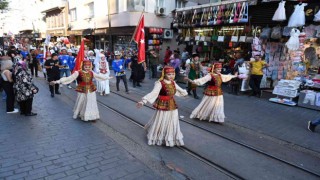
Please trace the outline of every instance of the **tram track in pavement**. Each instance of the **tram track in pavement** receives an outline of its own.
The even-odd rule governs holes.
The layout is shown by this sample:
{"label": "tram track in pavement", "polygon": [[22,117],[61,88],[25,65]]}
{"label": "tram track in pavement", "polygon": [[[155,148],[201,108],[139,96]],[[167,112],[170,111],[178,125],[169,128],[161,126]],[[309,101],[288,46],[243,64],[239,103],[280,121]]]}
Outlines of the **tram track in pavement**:
{"label": "tram track in pavement", "polygon": [[[285,164],[292,167],[313,175],[319,178],[320,178],[320,174],[319,173],[297,165],[284,159],[278,157],[262,150],[248,144],[244,143],[232,138],[224,136],[223,134],[216,132],[213,131],[209,129],[198,125],[186,120],[179,118],[179,120],[190,125],[212,134],[229,141],[251,150],[265,156]],[[177,147],[180,149],[195,157],[213,167],[216,167],[224,172],[229,173],[231,177],[238,177],[235,179],[245,179],[240,176],[237,175],[232,172],[231,173],[228,169],[216,164],[210,160],[191,150],[186,147]],[[113,108],[98,100],[98,103],[103,106],[114,111],[115,112],[124,117],[129,121],[137,125],[138,126],[143,128],[143,124],[133,119],[121,112]],[[126,96],[111,90],[111,92],[121,97],[130,101],[137,102],[135,99],[132,99]],[[156,109],[149,105],[144,106],[150,109],[154,110]]]}

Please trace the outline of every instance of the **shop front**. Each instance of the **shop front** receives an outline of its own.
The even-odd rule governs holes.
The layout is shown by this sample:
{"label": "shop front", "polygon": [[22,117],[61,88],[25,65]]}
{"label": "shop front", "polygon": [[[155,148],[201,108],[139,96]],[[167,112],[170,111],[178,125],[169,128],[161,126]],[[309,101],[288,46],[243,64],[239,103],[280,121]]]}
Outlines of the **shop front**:
{"label": "shop front", "polygon": [[[215,3],[205,6],[198,6],[190,8],[178,9],[173,22],[173,26],[179,33],[176,39],[177,43],[182,45],[186,45],[190,52],[198,52],[200,55],[200,60],[205,64],[210,64],[216,61],[227,63],[229,59],[233,59],[234,52],[241,52],[245,60],[249,62],[252,57],[260,54],[270,67],[265,69],[261,84],[261,88],[271,89],[275,97],[270,99],[270,101],[289,105],[312,106],[316,109],[320,107],[320,97],[318,103],[319,107],[316,107],[316,101],[320,94],[319,84],[320,78],[318,74],[320,50],[319,46],[320,28],[320,14],[319,12],[320,2],[316,0],[306,0],[302,2],[296,1],[286,1],[284,8],[280,8],[282,1],[272,2],[259,2],[254,5],[250,5],[250,1],[238,0],[238,1]],[[243,66],[247,69],[243,72],[250,72],[249,66]],[[279,11],[285,15],[280,17]],[[249,78],[244,79],[248,82]],[[250,73],[249,75],[243,77],[250,77]],[[209,58],[209,62],[205,61]],[[312,101],[308,101],[309,97]]]}

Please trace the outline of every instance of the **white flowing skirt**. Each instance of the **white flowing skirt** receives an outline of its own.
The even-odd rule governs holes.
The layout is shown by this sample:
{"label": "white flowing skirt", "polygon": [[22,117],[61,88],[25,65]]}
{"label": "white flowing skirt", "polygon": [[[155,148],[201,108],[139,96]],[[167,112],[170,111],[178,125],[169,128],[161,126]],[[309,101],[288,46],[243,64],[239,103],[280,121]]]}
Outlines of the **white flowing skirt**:
{"label": "white flowing skirt", "polygon": [[145,129],[147,130],[148,134],[147,133],[148,143],[150,145],[160,145],[164,144],[168,146],[172,147],[176,145],[179,146],[183,146],[184,144],[183,140],[183,136],[180,130],[178,111],[177,108],[176,110],[170,111],[165,111],[157,110],[149,122],[145,125]]}
{"label": "white flowing skirt", "polygon": [[224,110],[224,104],[223,95],[217,96],[210,96],[204,95],[200,103],[193,111],[190,116],[190,118],[197,118],[200,120],[208,120],[210,123],[211,121],[218,122],[224,122],[225,117]]}
{"label": "white flowing skirt", "polygon": [[80,119],[84,121],[88,121],[100,119],[99,112],[96,99],[96,93],[94,92],[89,92],[87,93],[78,93],[78,94],[74,108],[74,112],[73,117],[75,119],[79,117],[80,117]]}
{"label": "white flowing skirt", "polygon": [[[102,81],[97,81],[97,92],[102,93],[104,92],[106,94],[110,94],[109,80],[106,80]],[[109,77],[109,73],[103,75],[106,77]]]}

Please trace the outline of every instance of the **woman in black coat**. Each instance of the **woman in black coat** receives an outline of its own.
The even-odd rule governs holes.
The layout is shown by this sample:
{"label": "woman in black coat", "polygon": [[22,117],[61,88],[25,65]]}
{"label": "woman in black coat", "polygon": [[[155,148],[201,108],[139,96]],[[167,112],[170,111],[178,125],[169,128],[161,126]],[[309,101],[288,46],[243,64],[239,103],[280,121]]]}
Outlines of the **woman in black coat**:
{"label": "woman in black coat", "polygon": [[133,82],[133,87],[137,87],[135,86],[141,87],[140,83],[145,77],[145,62],[141,63],[138,63],[138,57],[135,55],[131,57],[131,61],[128,66],[132,71],[131,74],[131,78]]}

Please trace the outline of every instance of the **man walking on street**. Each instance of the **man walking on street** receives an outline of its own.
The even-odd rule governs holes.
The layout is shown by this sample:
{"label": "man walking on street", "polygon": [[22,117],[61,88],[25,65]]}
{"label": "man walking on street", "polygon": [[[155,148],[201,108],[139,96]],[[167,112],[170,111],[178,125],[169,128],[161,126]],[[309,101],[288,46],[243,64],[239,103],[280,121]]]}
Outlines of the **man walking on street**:
{"label": "man walking on street", "polygon": [[[61,78],[65,75],[67,77],[69,77],[71,74],[70,67],[71,63],[69,59],[69,55],[67,54],[67,50],[64,46],[62,49],[61,47],[61,55],[58,57],[60,66],[61,66],[60,71],[60,78]],[[70,83],[69,85],[68,83],[68,88],[71,89]]]}
{"label": "man walking on street", "polygon": [[112,63],[112,67],[114,71],[116,78],[116,83],[117,91],[119,91],[119,84],[121,79],[123,80],[125,87],[126,92],[129,93],[128,89],[126,76],[124,68],[124,63],[125,63],[123,59],[120,59],[120,55],[121,55],[119,51],[116,51],[115,54],[115,58],[113,62]]}
{"label": "man walking on street", "polygon": [[[47,70],[48,80],[49,84],[51,81],[55,81],[60,79],[60,72],[59,68],[60,68],[59,64],[58,55],[55,53],[54,52],[51,56],[51,59],[46,60],[45,65],[46,70]],[[49,88],[51,93],[51,97],[54,97],[54,91],[56,95],[57,94],[62,94],[59,91],[59,84],[54,84],[56,85],[49,85]]]}

